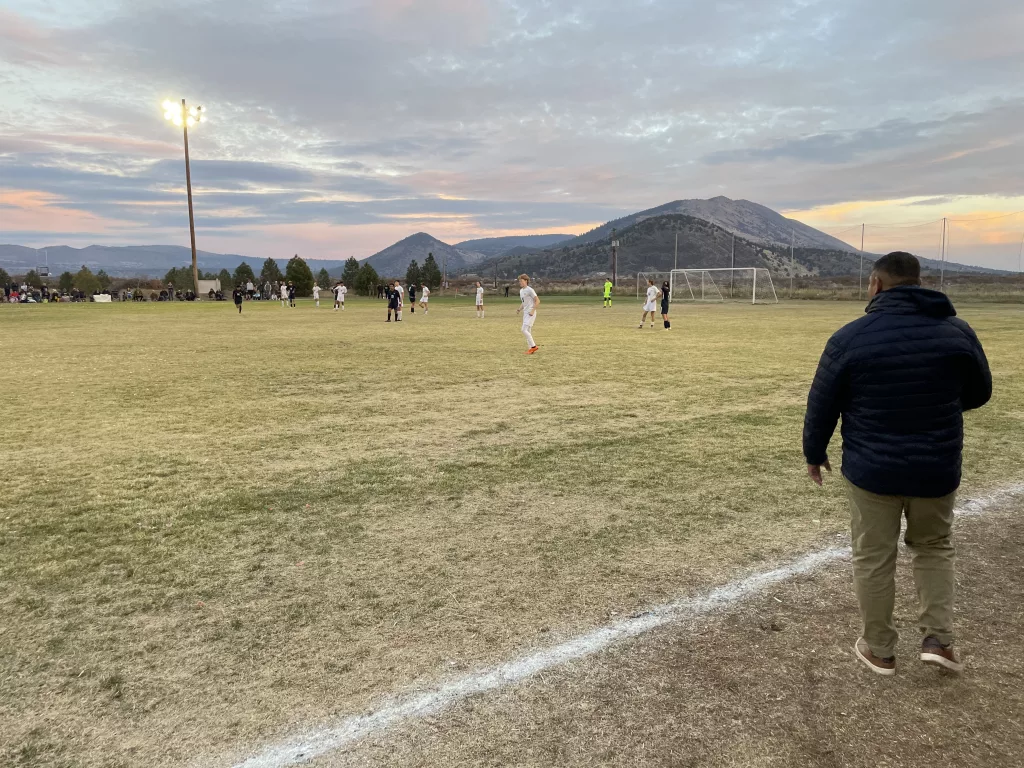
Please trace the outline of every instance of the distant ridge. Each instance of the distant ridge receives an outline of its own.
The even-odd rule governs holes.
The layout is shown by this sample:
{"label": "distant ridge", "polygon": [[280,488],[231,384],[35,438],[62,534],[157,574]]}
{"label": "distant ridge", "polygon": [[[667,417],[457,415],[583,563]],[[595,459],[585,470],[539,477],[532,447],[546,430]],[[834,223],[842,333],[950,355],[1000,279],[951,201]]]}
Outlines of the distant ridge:
{"label": "distant ridge", "polygon": [[511,236],[470,240],[458,243],[454,246],[461,250],[470,251],[484,254],[486,256],[497,256],[518,248],[537,249],[548,248],[572,239],[575,235],[567,234],[544,234],[540,235]]}
{"label": "distant ridge", "polygon": [[421,232],[404,239],[364,260],[364,263],[368,263],[383,277],[404,277],[410,264],[415,259],[421,266],[431,252],[440,268],[447,265],[448,275],[455,275],[486,260],[486,256],[481,253],[466,251],[443,242],[429,234]]}
{"label": "distant ridge", "polygon": [[[159,245],[129,246],[118,247],[94,245],[79,249],[67,246],[54,246],[38,249],[15,245],[0,245],[0,266],[9,272],[23,272],[48,263],[52,275],[66,271],[77,272],[84,264],[94,272],[102,269],[114,277],[161,277],[170,269],[191,264],[191,249],[179,246]],[[197,259],[199,267],[205,271],[219,272],[222,268],[233,272],[244,260],[258,275],[265,259],[233,254],[220,254],[198,250]],[[343,261],[306,259],[314,273],[323,268],[330,270],[343,265]],[[283,254],[275,259],[282,271],[293,254]]]}

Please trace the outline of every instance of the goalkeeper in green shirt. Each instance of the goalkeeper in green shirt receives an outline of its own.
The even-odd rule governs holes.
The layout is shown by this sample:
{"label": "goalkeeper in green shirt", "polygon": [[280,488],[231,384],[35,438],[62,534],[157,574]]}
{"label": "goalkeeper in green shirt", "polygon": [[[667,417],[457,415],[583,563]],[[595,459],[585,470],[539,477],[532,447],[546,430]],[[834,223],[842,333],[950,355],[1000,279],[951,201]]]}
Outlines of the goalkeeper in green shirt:
{"label": "goalkeeper in green shirt", "polygon": [[612,306],[612,296],[613,284],[608,278],[604,285],[604,307],[607,308]]}

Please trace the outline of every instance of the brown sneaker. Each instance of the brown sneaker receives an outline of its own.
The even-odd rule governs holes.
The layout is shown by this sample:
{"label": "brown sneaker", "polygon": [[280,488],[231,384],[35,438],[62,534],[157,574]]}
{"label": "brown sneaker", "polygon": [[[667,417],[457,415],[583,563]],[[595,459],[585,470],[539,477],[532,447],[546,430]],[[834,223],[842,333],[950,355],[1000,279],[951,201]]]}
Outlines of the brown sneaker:
{"label": "brown sneaker", "polygon": [[877,674],[885,676],[891,676],[895,675],[896,669],[896,661],[895,657],[881,658],[874,655],[871,651],[866,641],[862,638],[859,638],[854,647],[856,656],[870,669]]}
{"label": "brown sneaker", "polygon": [[939,640],[932,635],[923,640],[920,657],[921,661],[927,664],[939,667],[955,673],[962,673],[964,666],[951,644],[943,646]]}

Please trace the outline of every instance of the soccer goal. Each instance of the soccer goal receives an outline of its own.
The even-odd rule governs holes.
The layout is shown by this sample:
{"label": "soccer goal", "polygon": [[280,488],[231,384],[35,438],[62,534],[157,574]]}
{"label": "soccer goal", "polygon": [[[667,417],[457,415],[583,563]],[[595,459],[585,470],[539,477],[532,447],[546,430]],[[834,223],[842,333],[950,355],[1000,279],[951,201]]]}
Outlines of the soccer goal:
{"label": "soccer goal", "polygon": [[718,302],[729,301],[740,301],[755,304],[779,303],[770,272],[764,268],[719,268],[717,269],[685,269],[673,270],[671,274],[671,300],[676,301]]}
{"label": "soccer goal", "polygon": [[666,271],[664,272],[639,272],[637,276],[637,298],[639,299],[645,296],[646,290],[648,286],[648,280],[653,280],[655,284],[660,289],[664,281],[669,281],[671,285],[672,272]]}

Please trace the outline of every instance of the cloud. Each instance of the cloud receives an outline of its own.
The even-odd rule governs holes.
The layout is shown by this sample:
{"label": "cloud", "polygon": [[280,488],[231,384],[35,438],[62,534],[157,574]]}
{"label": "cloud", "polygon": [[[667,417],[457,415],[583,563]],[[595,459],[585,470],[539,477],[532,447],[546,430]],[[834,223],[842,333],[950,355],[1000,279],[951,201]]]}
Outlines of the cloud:
{"label": "cloud", "polygon": [[782,208],[807,208],[846,201],[948,199],[1024,194],[1017,169],[1024,164],[1024,83],[1020,82],[1024,13],[1016,0],[988,0],[983,13],[957,0],[740,0],[727,4],[679,0],[650,0],[625,7],[621,2],[552,0],[190,0],[187,14],[169,0],[68,3],[59,17],[43,15],[36,3],[0,11],[0,80],[6,99],[0,114],[0,186],[54,195],[62,207],[118,224],[133,238],[136,225],[180,241],[182,179],[181,134],[163,122],[158,103],[183,96],[208,107],[211,120],[190,136],[196,197],[204,228],[243,238],[259,256],[271,226],[280,238],[352,231],[372,254],[404,226],[466,236],[540,227],[576,232],[597,220],[682,198],[728,195]]}

